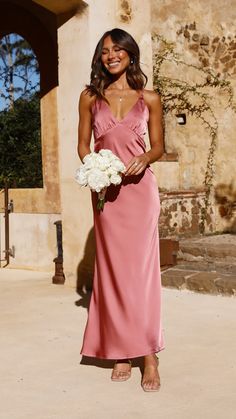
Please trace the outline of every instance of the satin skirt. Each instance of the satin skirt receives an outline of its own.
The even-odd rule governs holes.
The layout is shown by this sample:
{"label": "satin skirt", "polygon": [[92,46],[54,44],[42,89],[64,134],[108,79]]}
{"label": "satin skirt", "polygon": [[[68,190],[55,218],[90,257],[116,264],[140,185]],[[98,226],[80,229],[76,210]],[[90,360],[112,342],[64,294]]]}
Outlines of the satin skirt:
{"label": "satin skirt", "polygon": [[81,354],[104,359],[118,359],[133,358],[158,352],[164,349],[164,342],[161,321],[161,285],[158,232],[158,220],[160,209],[159,193],[155,176],[151,168],[147,167],[145,171],[139,176],[128,176],[124,178],[120,186],[110,186],[107,191],[104,210],[99,212],[96,208],[97,200],[97,193],[91,192],[94,217],[96,252],[93,287],[90,303],[87,322],[84,334]]}

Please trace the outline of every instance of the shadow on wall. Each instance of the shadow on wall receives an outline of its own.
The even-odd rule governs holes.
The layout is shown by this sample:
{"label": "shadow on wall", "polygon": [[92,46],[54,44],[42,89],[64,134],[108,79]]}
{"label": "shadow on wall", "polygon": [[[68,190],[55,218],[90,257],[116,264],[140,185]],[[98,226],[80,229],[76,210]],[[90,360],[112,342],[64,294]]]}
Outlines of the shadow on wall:
{"label": "shadow on wall", "polygon": [[236,187],[232,182],[229,184],[218,184],[215,189],[215,198],[216,202],[219,206],[219,212],[222,218],[226,219],[227,225],[223,232],[227,233],[232,233],[236,234]]}
{"label": "shadow on wall", "polygon": [[77,292],[81,298],[74,303],[78,306],[81,306],[88,309],[91,295],[93,280],[94,267],[95,259],[95,243],[94,228],[92,228],[89,233],[85,246],[83,258],[79,264],[77,270],[77,284],[76,288]]}

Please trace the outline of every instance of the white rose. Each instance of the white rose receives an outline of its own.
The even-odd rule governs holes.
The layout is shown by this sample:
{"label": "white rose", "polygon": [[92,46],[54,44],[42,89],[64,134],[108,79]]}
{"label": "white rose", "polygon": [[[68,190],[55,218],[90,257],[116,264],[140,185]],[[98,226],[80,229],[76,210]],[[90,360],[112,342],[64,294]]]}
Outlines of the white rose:
{"label": "white rose", "polygon": [[106,157],[112,157],[113,155],[112,151],[108,149],[101,149],[99,152],[99,153],[103,158],[103,156]]}
{"label": "white rose", "polygon": [[90,188],[94,191],[99,192],[105,187],[110,185],[109,177],[108,177],[106,173],[96,168],[89,173],[88,178],[88,184]]}
{"label": "white rose", "polygon": [[93,152],[89,154],[84,157],[82,161],[83,161],[84,165],[84,167],[88,170],[92,168],[96,167],[97,155],[97,153]]}
{"label": "white rose", "polygon": [[120,176],[117,174],[112,174],[110,178],[110,182],[115,185],[116,185],[120,184],[122,179],[121,176]]}
{"label": "white rose", "polygon": [[87,184],[87,173],[84,169],[82,165],[79,169],[77,169],[75,177],[76,181],[82,186],[86,186]]}
{"label": "white rose", "polygon": [[118,172],[123,172],[125,169],[125,167],[122,161],[121,160],[115,159],[112,163],[112,167]]}
{"label": "white rose", "polygon": [[106,171],[106,172],[108,175],[109,176],[114,175],[112,174],[117,174],[117,171],[114,167],[110,166]]}
{"label": "white rose", "polygon": [[97,159],[97,162],[96,167],[100,168],[99,169],[104,171],[110,167],[110,161],[108,157],[99,155]]}
{"label": "white rose", "polygon": [[82,159],[83,163],[85,163],[94,159],[95,158],[96,158],[97,153],[93,152],[92,152],[88,154]]}

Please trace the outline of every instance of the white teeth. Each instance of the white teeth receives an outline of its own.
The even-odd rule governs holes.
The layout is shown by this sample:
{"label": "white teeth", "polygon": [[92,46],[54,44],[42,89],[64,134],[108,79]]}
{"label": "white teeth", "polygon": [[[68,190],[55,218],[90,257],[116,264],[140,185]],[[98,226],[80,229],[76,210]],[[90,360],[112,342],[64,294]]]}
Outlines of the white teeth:
{"label": "white teeth", "polygon": [[109,66],[114,67],[112,66],[116,66],[120,63],[118,62],[112,62],[114,63],[109,63]]}

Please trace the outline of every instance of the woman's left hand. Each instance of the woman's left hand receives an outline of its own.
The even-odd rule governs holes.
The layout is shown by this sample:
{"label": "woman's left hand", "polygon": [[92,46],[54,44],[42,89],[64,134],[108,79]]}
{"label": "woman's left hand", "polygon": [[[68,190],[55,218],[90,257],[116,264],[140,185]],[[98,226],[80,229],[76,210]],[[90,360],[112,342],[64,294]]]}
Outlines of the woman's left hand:
{"label": "woman's left hand", "polygon": [[126,171],[124,173],[125,176],[135,175],[139,175],[147,166],[149,163],[149,158],[144,152],[144,154],[137,156],[133,157],[130,161],[126,167]]}

